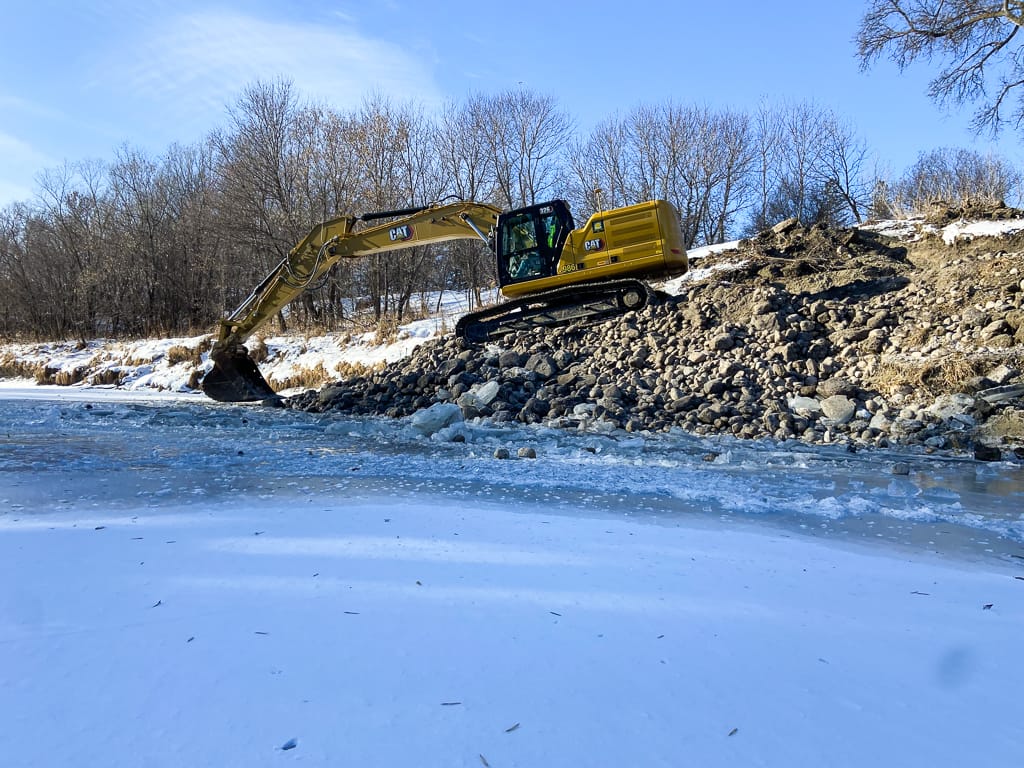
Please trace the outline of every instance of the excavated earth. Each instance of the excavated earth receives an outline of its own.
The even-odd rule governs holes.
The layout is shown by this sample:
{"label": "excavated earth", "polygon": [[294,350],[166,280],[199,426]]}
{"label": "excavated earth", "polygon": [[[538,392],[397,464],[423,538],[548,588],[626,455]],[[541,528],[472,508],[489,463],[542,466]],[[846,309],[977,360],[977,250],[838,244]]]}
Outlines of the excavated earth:
{"label": "excavated earth", "polygon": [[916,446],[927,452],[971,453],[978,459],[1024,460],[1024,211],[986,210],[984,218],[1019,220],[1020,233],[943,239],[943,228],[967,212],[946,210],[907,225],[899,232],[877,228],[832,229],[786,222],[694,264],[693,278],[659,304],[600,323],[514,333],[497,342],[475,345],[448,336],[422,345],[409,357],[372,374],[352,378],[290,398],[288,406],[309,411],[406,416],[429,408],[455,418],[540,423],[568,429],[630,432],[682,430],[695,434],[842,444],[852,451],[864,447]]}

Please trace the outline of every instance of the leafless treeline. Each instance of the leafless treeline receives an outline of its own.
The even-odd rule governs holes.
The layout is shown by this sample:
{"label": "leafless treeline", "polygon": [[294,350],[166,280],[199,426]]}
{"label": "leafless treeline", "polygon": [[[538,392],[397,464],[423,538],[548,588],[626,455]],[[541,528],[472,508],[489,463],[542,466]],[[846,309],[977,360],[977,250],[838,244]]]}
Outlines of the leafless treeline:
{"label": "leafless treeline", "polygon": [[[110,162],[72,162],[42,175],[36,201],[0,209],[0,287],[6,299],[0,312],[0,335],[50,338],[167,335],[205,330],[240,301],[315,223],[335,215],[394,209],[449,198],[482,200],[507,208],[564,196],[580,222],[596,209],[667,197],[680,209],[687,245],[717,242],[755,231],[791,215],[807,222],[845,223],[859,220],[880,204],[878,179],[866,168],[868,149],[852,127],[827,109],[805,103],[759,108],[754,114],[668,103],[642,107],[607,119],[583,137],[553,98],[522,90],[475,96],[447,105],[437,116],[374,94],[350,112],[304,102],[287,81],[259,82],[243,91],[222,127],[194,146],[173,146],[157,157],[125,145]],[[288,323],[304,328],[344,326],[358,302],[371,308],[377,321],[394,323],[417,310],[426,293],[440,289],[474,292],[494,279],[490,255],[482,244],[467,241],[419,248],[340,264],[320,291],[308,294],[288,311]]]}

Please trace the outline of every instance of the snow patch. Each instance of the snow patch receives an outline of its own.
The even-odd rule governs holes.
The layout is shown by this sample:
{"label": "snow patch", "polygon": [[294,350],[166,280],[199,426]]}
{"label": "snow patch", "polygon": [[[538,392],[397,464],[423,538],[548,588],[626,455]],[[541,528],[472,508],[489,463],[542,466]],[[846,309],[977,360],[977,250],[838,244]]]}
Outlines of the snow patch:
{"label": "snow patch", "polygon": [[947,245],[951,245],[957,242],[968,242],[979,237],[1007,237],[1024,231],[1024,219],[1007,219],[1009,220],[986,221],[959,221],[948,225],[941,230],[942,238]]}

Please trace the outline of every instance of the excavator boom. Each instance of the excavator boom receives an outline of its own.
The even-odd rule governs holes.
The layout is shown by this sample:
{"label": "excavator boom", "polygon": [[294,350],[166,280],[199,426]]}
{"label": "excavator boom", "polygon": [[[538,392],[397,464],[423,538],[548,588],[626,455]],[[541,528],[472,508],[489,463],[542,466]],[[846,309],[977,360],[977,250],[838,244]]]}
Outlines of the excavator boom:
{"label": "excavator boom", "polygon": [[[361,217],[347,216],[326,221],[314,227],[260,283],[244,301],[219,324],[218,337],[211,352],[214,368],[203,378],[202,389],[213,400],[235,402],[269,399],[276,395],[245,350],[244,341],[283,307],[320,281],[339,260],[353,258],[426,244],[461,239],[488,239],[488,234],[496,224],[500,211],[489,205],[471,202],[460,202],[366,215]],[[382,218],[391,218],[386,223],[369,225],[355,232],[358,222],[374,221]]]}

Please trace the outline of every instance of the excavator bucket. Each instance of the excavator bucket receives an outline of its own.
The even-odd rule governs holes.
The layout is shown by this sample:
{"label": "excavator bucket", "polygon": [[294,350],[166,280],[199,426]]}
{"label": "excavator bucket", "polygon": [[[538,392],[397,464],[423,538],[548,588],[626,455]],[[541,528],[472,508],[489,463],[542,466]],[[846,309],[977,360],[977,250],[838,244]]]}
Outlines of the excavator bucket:
{"label": "excavator bucket", "polygon": [[212,399],[222,402],[247,402],[279,398],[260,372],[256,364],[246,353],[228,352],[220,352],[213,355],[214,367],[204,378],[201,385],[205,394]]}

